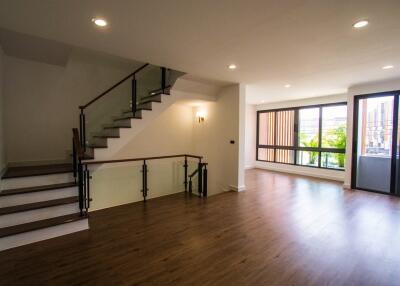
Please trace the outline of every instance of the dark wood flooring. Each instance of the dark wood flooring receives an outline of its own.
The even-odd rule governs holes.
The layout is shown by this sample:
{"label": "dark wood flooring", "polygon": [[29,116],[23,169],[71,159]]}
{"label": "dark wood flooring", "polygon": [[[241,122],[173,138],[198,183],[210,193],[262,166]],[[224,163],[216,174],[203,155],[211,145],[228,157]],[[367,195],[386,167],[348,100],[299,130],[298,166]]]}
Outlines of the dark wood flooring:
{"label": "dark wood flooring", "polygon": [[205,200],[180,194],[149,200],[145,205],[141,202],[91,213],[90,230],[6,251],[0,253],[0,285],[231,285],[400,285],[400,200],[393,197],[360,191],[344,191],[339,183],[259,170],[250,170],[246,176],[248,190],[242,193],[229,192],[210,197]]}

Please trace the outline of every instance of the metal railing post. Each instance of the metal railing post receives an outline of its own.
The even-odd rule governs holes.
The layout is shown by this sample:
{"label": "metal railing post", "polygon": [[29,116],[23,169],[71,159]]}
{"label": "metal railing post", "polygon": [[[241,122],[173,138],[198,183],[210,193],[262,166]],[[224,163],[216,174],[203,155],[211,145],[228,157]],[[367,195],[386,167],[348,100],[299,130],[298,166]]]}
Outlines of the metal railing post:
{"label": "metal railing post", "polygon": [[184,167],[184,180],[185,192],[187,191],[188,183],[187,176],[188,178],[188,165],[187,156],[185,156]]}
{"label": "metal railing post", "polygon": [[189,194],[192,194],[192,180],[190,176],[189,181]]}
{"label": "metal railing post", "polygon": [[85,203],[86,213],[88,213],[88,209],[90,208],[90,179],[91,179],[89,170],[87,165],[85,165],[85,199]]}
{"label": "metal railing post", "polygon": [[79,205],[80,213],[81,217],[83,215],[84,201],[83,195],[84,191],[84,185],[83,170],[81,161],[79,158],[78,169],[78,180],[79,198]]}
{"label": "metal railing post", "polygon": [[203,197],[207,197],[207,179],[208,173],[207,169],[207,165],[205,162],[204,166],[203,175]]}
{"label": "metal railing post", "polygon": [[132,84],[131,89],[132,87],[131,96],[131,100],[132,102],[131,107],[133,115],[134,117],[137,110],[137,84],[136,79],[134,74],[132,81]]}
{"label": "metal railing post", "polygon": [[84,151],[86,151],[86,126],[84,110],[82,107],[80,110],[80,131],[81,145]]}
{"label": "metal railing post", "polygon": [[77,161],[76,148],[74,143],[74,138],[72,139],[73,155],[72,153],[73,159],[73,170],[74,182],[77,183]]}
{"label": "metal railing post", "polygon": [[146,201],[147,193],[148,190],[147,185],[147,171],[148,173],[147,167],[146,160],[143,160],[142,171],[142,191],[144,203]]}
{"label": "metal railing post", "polygon": [[161,67],[161,87],[163,95],[165,93],[166,83],[166,69],[165,67]]}
{"label": "metal railing post", "polygon": [[203,190],[203,186],[202,169],[203,165],[200,160],[200,162],[198,164],[198,173],[197,171],[198,179],[198,192],[201,197]]}

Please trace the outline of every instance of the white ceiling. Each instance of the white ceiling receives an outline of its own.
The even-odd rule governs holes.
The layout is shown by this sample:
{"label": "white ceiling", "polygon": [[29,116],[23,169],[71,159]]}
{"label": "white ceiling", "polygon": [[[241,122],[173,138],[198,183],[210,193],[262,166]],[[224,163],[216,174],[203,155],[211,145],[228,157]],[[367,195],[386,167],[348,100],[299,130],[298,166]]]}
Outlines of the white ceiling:
{"label": "white ceiling", "polygon": [[[249,103],[258,103],[262,100],[269,102],[325,95],[345,92],[350,85],[400,76],[400,0],[309,0],[235,0],[148,0],[144,1],[122,0],[115,1],[103,0],[44,0],[38,1],[24,0],[1,0],[0,5],[0,27],[119,56],[148,62],[184,71],[194,76],[221,81],[240,82],[248,85]],[[95,28],[90,20],[94,17],[104,17],[110,25],[103,29]],[[359,19],[368,19],[371,24],[365,28],[358,30],[352,29],[352,24]],[[382,71],[381,67],[387,64],[396,65],[395,69]],[[238,69],[234,71],[226,69],[229,63],[237,63]],[[293,86],[288,89],[282,87],[288,82]]]}

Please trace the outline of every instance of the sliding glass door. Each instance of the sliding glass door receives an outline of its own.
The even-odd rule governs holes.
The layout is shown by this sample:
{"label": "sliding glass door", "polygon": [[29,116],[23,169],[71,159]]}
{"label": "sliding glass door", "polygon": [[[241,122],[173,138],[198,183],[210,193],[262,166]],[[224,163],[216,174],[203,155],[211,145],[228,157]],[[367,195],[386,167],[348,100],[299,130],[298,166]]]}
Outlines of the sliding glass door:
{"label": "sliding glass door", "polygon": [[354,104],[353,160],[352,181],[352,188],[395,194],[396,192],[396,185],[400,185],[400,170],[398,140],[398,130],[399,96],[398,92],[356,96]]}

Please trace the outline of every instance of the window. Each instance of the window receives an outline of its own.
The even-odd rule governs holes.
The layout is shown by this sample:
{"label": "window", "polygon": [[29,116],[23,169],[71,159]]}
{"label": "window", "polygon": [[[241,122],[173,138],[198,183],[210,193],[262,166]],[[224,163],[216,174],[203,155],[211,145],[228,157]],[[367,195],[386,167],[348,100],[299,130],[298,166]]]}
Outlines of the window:
{"label": "window", "polygon": [[278,163],[333,169],[343,170],[345,158],[347,109],[346,103],[338,103],[336,104],[331,104],[303,107],[298,107],[275,110],[268,110],[258,111],[257,127],[257,160]]}

